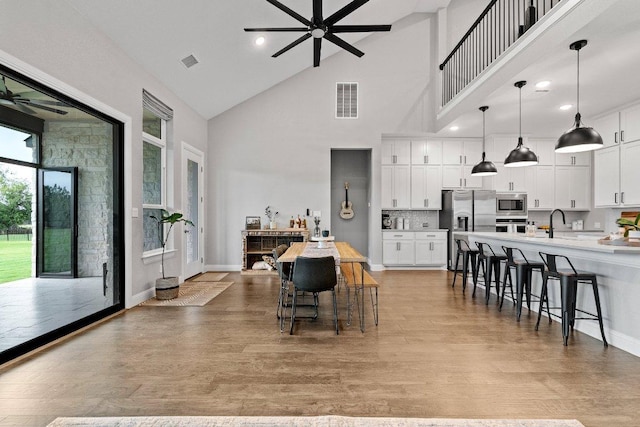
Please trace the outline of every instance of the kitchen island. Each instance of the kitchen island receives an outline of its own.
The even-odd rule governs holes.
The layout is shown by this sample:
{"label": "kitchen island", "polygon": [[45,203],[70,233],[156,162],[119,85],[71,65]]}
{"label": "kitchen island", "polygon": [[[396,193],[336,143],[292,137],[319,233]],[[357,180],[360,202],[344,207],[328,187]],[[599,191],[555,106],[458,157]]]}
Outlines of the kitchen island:
{"label": "kitchen island", "polygon": [[[474,248],[476,242],[488,243],[498,253],[502,253],[501,246],[515,247],[521,250],[529,260],[541,261],[539,252],[543,252],[567,256],[577,269],[591,272],[597,274],[606,337],[610,344],[640,357],[640,269],[640,247],[599,244],[596,238],[588,236],[561,236],[551,239],[546,235],[538,235],[534,237],[528,237],[520,233],[473,232],[455,232],[454,236],[464,237]],[[577,306],[591,312],[595,312],[595,305],[592,292],[586,288],[580,288],[578,292]],[[574,328],[599,340],[601,339],[597,322],[577,320]],[[558,281],[549,281],[549,296],[551,305],[559,306],[560,296]],[[539,295],[541,287],[540,274],[533,274],[532,293]],[[538,305],[532,302],[532,316],[537,315]]]}

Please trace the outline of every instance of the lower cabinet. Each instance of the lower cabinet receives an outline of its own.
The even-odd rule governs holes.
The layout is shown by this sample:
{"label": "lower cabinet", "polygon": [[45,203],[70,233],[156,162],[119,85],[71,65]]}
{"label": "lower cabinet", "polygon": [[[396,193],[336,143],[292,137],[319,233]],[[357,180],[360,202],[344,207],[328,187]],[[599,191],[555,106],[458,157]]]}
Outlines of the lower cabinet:
{"label": "lower cabinet", "polygon": [[388,232],[383,234],[383,265],[413,265],[415,262],[415,251],[414,232]]}
{"label": "lower cabinet", "polygon": [[446,241],[447,235],[446,231],[420,232],[383,232],[383,264],[389,266],[441,266],[446,264],[447,260],[446,249]]}

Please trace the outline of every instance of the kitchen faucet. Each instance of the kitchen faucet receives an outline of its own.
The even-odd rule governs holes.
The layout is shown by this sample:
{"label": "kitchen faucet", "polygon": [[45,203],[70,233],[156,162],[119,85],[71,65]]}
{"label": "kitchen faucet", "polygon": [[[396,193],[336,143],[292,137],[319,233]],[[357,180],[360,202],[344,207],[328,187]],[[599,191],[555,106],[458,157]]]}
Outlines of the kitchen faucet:
{"label": "kitchen faucet", "polygon": [[550,219],[549,224],[550,222],[549,231],[549,238],[553,238],[554,237],[553,230],[553,214],[556,212],[560,212],[562,215],[563,224],[566,224],[565,215],[565,213],[560,209],[556,209],[550,213]]}

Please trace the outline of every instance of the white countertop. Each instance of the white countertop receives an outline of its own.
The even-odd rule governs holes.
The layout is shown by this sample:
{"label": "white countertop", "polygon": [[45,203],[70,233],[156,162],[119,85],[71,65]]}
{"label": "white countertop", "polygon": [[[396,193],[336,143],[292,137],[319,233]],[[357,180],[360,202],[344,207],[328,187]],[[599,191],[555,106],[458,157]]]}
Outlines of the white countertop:
{"label": "white countertop", "polygon": [[614,254],[636,254],[640,255],[640,247],[609,245],[599,244],[596,238],[590,237],[587,238],[573,237],[563,237],[557,236],[551,239],[545,234],[540,234],[535,237],[527,237],[521,233],[474,232],[454,232],[454,234],[464,236],[469,236],[479,240],[486,238],[511,242],[524,243],[552,247],[558,247],[581,250]]}
{"label": "white countertop", "polygon": [[427,228],[405,229],[395,229],[391,228],[393,229],[382,229],[382,232],[446,232],[449,230],[447,229],[439,229]]}

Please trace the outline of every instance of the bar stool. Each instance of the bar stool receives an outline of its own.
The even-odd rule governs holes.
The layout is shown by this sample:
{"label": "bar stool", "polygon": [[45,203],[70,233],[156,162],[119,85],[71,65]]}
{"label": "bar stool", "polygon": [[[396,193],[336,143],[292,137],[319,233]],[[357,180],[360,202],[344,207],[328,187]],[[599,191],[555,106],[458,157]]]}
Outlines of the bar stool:
{"label": "bar stool", "polygon": [[[545,265],[546,269],[543,275],[543,282],[541,296],[541,301],[535,330],[538,330],[539,325],[543,308],[542,302],[546,300],[547,306],[546,311],[548,315],[550,324],[552,315],[562,319],[563,343],[567,347],[570,330],[572,331],[576,320],[598,320],[604,347],[608,346],[605,336],[604,330],[596,274],[583,271],[577,271],[567,257],[562,255],[556,255],[539,252],[540,255]],[[577,292],[577,284],[591,283],[597,312],[597,314],[593,314],[580,309],[576,308]],[[561,316],[551,313],[548,300],[548,279],[560,280],[561,300],[561,307],[551,307],[551,309],[561,309]],[[561,270],[557,268],[557,258],[565,260],[568,264],[570,268]],[[576,317],[576,311],[588,316],[590,317]]]}
{"label": "bar stool", "polygon": [[[485,296],[486,304],[488,305],[490,297],[490,290],[492,278],[492,271],[495,275],[496,292],[499,301],[500,295],[500,273],[501,263],[507,260],[507,255],[496,255],[490,245],[486,243],[476,242],[479,252],[477,258],[477,263],[474,278],[474,291],[472,296],[475,297],[475,293],[477,284],[480,266],[483,270],[483,276],[485,284]],[[490,254],[485,251],[485,246],[489,250]]]}
{"label": "bar stool", "polygon": [[462,256],[463,264],[462,269],[463,281],[462,285],[464,294],[466,287],[467,277],[469,270],[469,265],[471,265],[472,277],[476,277],[476,259],[479,252],[478,250],[471,249],[466,241],[461,239],[456,238],[455,240],[457,248],[454,270],[454,276],[452,285],[452,289],[455,286],[456,278],[460,271],[458,268],[458,263],[461,255]]}
{"label": "bar stool", "polygon": [[[527,307],[530,311],[531,297],[531,288],[533,271],[539,271],[544,280],[544,276],[545,264],[540,262],[535,262],[529,261],[521,250],[517,248],[502,246],[507,258],[503,281],[503,290],[499,310],[501,311],[504,300],[507,280],[509,281],[509,285],[511,292],[511,296],[516,308],[517,321],[520,321],[522,311],[522,307],[526,291],[526,297]],[[514,298],[511,271],[512,267],[516,269],[516,292],[517,298]],[[517,260],[514,256],[514,252],[518,252],[520,258]]]}

